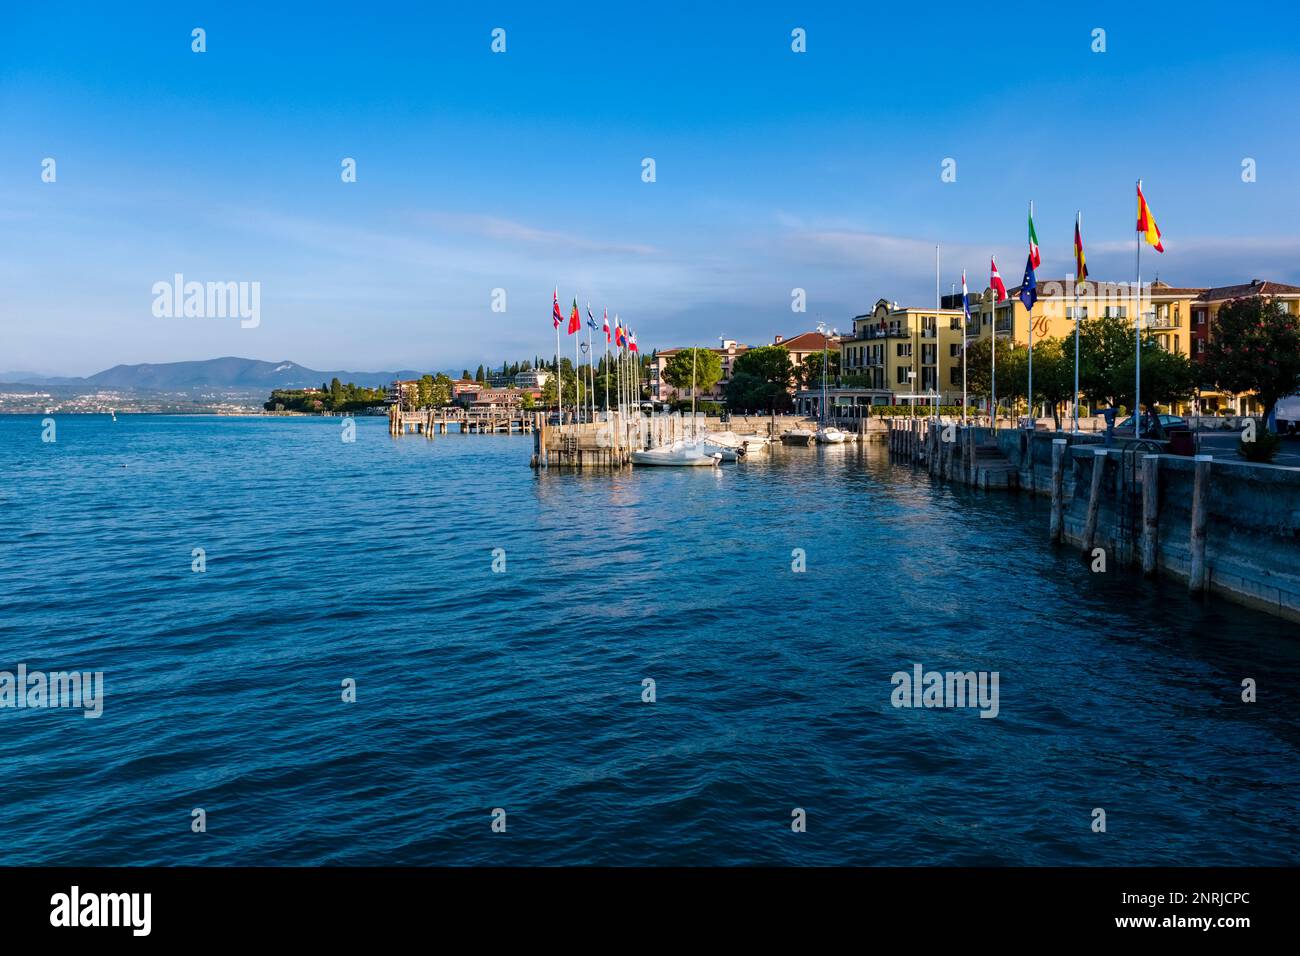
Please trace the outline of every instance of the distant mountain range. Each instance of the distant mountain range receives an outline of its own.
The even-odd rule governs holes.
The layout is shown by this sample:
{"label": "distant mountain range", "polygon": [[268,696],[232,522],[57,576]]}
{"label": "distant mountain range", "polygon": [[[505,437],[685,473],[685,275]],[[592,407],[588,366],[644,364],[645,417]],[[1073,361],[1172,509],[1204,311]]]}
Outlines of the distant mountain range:
{"label": "distant mountain range", "polygon": [[[43,387],[74,388],[78,387],[160,391],[183,391],[204,388],[269,394],[273,388],[318,387],[336,377],[342,382],[374,387],[388,384],[396,378],[417,378],[426,373],[409,370],[362,372],[338,370],[314,370],[291,361],[273,362],[234,357],[224,357],[207,360],[152,364],[118,365],[86,377],[41,376],[23,372],[0,372],[0,382]],[[446,373],[454,377],[460,375],[457,371]]]}

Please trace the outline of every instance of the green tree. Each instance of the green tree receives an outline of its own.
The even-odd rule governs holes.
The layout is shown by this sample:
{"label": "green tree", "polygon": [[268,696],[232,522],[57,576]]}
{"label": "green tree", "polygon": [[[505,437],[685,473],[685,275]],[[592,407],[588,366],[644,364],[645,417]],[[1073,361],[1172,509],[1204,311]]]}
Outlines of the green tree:
{"label": "green tree", "polygon": [[1036,342],[1033,353],[1033,381],[1036,403],[1043,402],[1050,408],[1056,430],[1061,430],[1061,406],[1074,398],[1074,366],[1073,341],[1060,338],[1048,338]]}
{"label": "green tree", "polygon": [[787,348],[780,346],[762,346],[745,352],[736,359],[726,390],[727,403],[734,410],[761,410],[771,412],[783,412],[789,409],[793,402],[789,389],[793,381],[794,371]]}
{"label": "green tree", "polygon": [[[800,380],[803,387],[807,389],[820,388],[822,383],[822,369],[824,354],[820,351],[807,354],[798,370]],[[837,349],[831,349],[826,353],[828,369],[827,386],[835,386],[841,379],[840,354]]]}
{"label": "green tree", "polygon": [[444,373],[438,373],[434,378],[429,403],[435,407],[442,407],[450,404],[452,400],[452,391],[453,381]]}
{"label": "green tree", "polygon": [[1133,384],[1134,330],[1127,320],[1114,316],[1103,316],[1082,321],[1080,328],[1080,389],[1088,400],[1095,403],[1102,402],[1117,407],[1122,404],[1131,406]]}
{"label": "green tree", "polygon": [[421,408],[426,408],[431,406],[433,402],[434,376],[430,374],[424,374],[418,382],[417,391],[417,406]]}
{"label": "green tree", "polygon": [[700,348],[688,348],[674,354],[665,364],[661,374],[664,380],[670,385],[679,390],[688,390],[694,387],[694,395],[709,391],[721,380],[722,370],[720,357],[712,350]]}
{"label": "green tree", "polygon": [[330,382],[329,399],[329,407],[333,410],[340,410],[344,403],[344,393],[342,384],[338,378],[334,377]]}
{"label": "green tree", "polygon": [[[1141,394],[1143,407],[1151,408],[1159,404],[1167,405],[1186,400],[1194,393],[1197,375],[1197,371],[1188,357],[1174,354],[1159,345],[1154,336],[1144,335],[1142,343]],[[1130,354],[1118,370],[1117,401],[1134,408],[1133,395],[1136,357]]]}
{"label": "green tree", "polygon": [[532,392],[524,392],[520,400],[520,410],[529,411],[536,409],[537,404]]}
{"label": "green tree", "polygon": [[[1295,392],[1300,378],[1300,316],[1289,313],[1278,301],[1258,296],[1232,300],[1220,307],[1214,320],[1212,335],[1207,346],[1203,373],[1206,381],[1224,391],[1234,393],[1254,392],[1263,406],[1266,419],[1280,399]],[[1146,368],[1143,372],[1145,388]]]}
{"label": "green tree", "polygon": [[485,382],[485,373],[483,365],[481,363],[477,369],[475,375],[474,380],[479,383]]}
{"label": "green tree", "polygon": [[996,369],[991,357],[991,338],[981,338],[970,343],[966,349],[965,360],[967,364],[967,389],[970,396],[987,396],[991,394],[995,372],[999,406],[1006,400],[1024,396],[1026,385],[1020,380],[1028,362],[1021,362],[1015,354],[1016,348],[1008,339],[1002,338],[997,339]]}

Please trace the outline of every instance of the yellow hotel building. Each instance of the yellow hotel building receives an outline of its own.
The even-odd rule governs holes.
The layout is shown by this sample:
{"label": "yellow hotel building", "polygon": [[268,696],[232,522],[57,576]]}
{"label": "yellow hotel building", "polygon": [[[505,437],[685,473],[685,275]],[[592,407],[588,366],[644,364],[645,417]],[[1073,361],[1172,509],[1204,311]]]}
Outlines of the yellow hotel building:
{"label": "yellow hotel building", "polygon": [[[942,404],[960,404],[962,389],[962,305],[960,295],[942,296],[943,309],[904,307],[881,298],[870,312],[854,317],[853,336],[840,342],[842,374],[864,377],[866,387],[889,392],[891,404],[931,404],[936,387]],[[1138,297],[1133,283],[1087,281],[1078,285],[1070,278],[1039,281],[1037,302],[1028,311],[1011,288],[1006,301],[997,304],[995,316],[992,289],[970,295],[971,319],[965,333],[972,339],[988,336],[995,317],[997,336],[1025,347],[1033,339],[1072,337],[1076,310],[1081,318],[1114,316],[1134,323],[1138,313]],[[1270,296],[1294,314],[1300,314],[1300,287],[1255,279],[1250,283],[1221,287],[1173,287],[1159,281],[1143,285],[1141,299],[1143,326],[1167,350],[1202,362],[1218,308],[1232,299],[1254,295]],[[1200,411],[1248,414],[1260,411],[1251,396],[1201,392]]]}
{"label": "yellow hotel building", "polygon": [[892,404],[932,404],[937,388],[940,404],[960,404],[962,393],[961,360],[963,310],[959,307],[942,309],[905,307],[881,298],[871,312],[856,316],[853,321],[853,337],[840,340],[841,375],[864,376],[866,388],[890,392]]}

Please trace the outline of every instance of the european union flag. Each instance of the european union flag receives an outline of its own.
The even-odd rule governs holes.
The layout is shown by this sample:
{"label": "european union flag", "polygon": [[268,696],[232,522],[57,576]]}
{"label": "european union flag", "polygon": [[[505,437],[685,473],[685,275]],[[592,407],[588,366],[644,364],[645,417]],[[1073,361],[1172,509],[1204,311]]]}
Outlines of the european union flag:
{"label": "european union flag", "polygon": [[1019,294],[1020,299],[1027,310],[1031,310],[1037,299],[1036,282],[1031,253],[1027,259],[1026,267]]}

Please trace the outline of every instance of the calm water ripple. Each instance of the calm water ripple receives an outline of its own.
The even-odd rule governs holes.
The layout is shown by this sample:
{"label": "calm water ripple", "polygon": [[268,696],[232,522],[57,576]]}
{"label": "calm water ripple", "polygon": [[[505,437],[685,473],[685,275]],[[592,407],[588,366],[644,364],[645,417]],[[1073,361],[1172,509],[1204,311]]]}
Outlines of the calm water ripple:
{"label": "calm water ripple", "polygon": [[[90,721],[71,711],[1,709],[0,864],[705,864],[1251,864],[1300,862],[1300,644],[1295,625],[1213,600],[1191,601],[1181,586],[1092,573],[1074,553],[1047,545],[1042,502],[944,487],[869,448],[777,449],[770,459],[714,470],[533,474],[526,465],[532,438],[458,435],[391,440],[382,419],[359,419],[356,444],[342,444],[338,420],[60,416],[56,444],[41,444],[39,416],[0,416],[0,670],[103,670],[104,716]],[[890,676],[919,662],[929,669],[999,671],[1000,717],[963,710],[893,709]],[[490,833],[491,808],[508,809],[508,833]],[[1242,678],[1259,682],[1259,703],[1240,703]],[[808,810],[808,833],[790,832],[791,808]],[[189,832],[194,807],[208,811],[208,833]],[[1106,808],[1108,833],[1090,832],[1092,808]],[[358,702],[341,703],[340,680],[356,678]],[[657,681],[657,703],[641,703],[643,677]],[[491,572],[492,549],[506,549],[507,573]],[[792,548],[806,549],[807,572],[791,572]],[[194,547],[206,549],[207,572],[190,571]]]}

